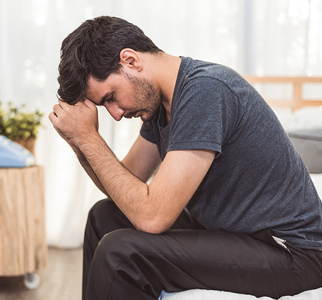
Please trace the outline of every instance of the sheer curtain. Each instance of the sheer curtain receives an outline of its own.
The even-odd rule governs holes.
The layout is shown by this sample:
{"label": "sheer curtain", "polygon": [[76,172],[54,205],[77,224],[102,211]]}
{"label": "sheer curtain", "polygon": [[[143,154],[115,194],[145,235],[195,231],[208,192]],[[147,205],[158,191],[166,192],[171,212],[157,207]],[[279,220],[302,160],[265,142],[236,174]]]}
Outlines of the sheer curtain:
{"label": "sheer curtain", "polygon": [[[36,146],[36,155],[37,163],[45,167],[47,237],[49,245],[64,247],[76,247],[81,245],[86,218],[89,209],[95,202],[103,197],[90,180],[80,166],[74,154],[53,129],[47,117],[56,101],[57,82],[60,45],[63,39],[86,19],[102,15],[112,15],[124,18],[141,27],[159,47],[168,53],[212,61],[227,65],[242,73],[262,75],[305,75],[322,76],[322,38],[322,5],[320,0],[265,0],[261,1],[249,0],[135,0],[0,0],[0,100],[5,103],[10,101],[17,105],[25,102],[30,110],[38,108],[45,113],[44,124]],[[100,109],[100,132],[119,158],[123,157],[138,134],[140,122],[136,120],[113,121],[106,111]]]}

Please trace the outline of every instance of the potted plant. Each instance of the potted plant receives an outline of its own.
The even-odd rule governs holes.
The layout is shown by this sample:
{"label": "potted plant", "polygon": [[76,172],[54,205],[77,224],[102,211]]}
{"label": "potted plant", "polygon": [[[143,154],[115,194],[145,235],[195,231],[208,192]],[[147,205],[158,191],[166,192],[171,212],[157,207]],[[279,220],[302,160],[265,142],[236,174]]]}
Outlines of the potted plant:
{"label": "potted plant", "polygon": [[33,113],[25,111],[25,104],[21,105],[21,107],[14,107],[12,103],[9,101],[7,110],[6,111],[0,100],[0,135],[3,135],[12,140],[18,143],[26,148],[34,155],[34,149],[35,141],[38,135],[41,124],[41,120],[44,115],[38,109]]}

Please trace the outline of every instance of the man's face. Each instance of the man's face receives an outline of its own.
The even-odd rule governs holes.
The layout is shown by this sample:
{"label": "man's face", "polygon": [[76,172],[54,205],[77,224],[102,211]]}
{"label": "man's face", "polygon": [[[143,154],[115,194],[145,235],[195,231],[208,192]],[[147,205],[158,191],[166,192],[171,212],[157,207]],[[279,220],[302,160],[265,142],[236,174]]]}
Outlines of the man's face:
{"label": "man's face", "polygon": [[125,118],[140,117],[144,121],[148,121],[152,119],[157,112],[161,104],[162,95],[160,91],[156,89],[152,82],[144,78],[140,78],[132,76],[123,72],[119,74],[111,74],[106,80],[102,82],[96,80],[92,77],[89,78],[88,89],[86,97],[97,105],[103,105],[115,120],[120,121],[124,116]]}

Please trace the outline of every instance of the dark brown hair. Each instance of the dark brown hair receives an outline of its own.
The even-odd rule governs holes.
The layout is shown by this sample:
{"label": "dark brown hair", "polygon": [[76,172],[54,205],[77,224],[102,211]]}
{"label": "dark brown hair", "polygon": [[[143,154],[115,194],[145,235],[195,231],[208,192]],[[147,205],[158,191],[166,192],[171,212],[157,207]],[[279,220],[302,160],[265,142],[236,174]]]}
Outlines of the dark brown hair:
{"label": "dark brown hair", "polygon": [[69,104],[73,104],[83,100],[86,92],[88,79],[90,75],[99,81],[104,81],[110,74],[119,72],[121,67],[119,63],[121,50],[125,48],[130,48],[136,51],[142,52],[157,53],[162,52],[144,33],[140,28],[122,19],[115,17],[104,16],[86,21],[74,31],[67,36],[62,43],[61,50],[61,60],[59,66],[59,74],[58,81],[60,86],[58,90],[58,94],[61,99]]}

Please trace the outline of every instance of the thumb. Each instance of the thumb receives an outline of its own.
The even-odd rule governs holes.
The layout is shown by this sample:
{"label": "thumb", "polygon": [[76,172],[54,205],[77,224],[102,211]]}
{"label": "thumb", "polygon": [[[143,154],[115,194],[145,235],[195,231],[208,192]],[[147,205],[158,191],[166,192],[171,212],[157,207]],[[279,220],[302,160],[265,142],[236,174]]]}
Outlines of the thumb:
{"label": "thumb", "polygon": [[92,109],[96,109],[96,105],[91,101],[87,99],[86,98],[83,102],[85,105]]}

